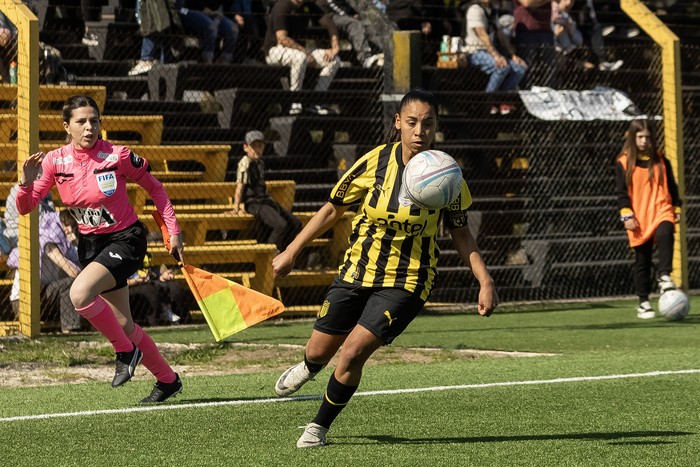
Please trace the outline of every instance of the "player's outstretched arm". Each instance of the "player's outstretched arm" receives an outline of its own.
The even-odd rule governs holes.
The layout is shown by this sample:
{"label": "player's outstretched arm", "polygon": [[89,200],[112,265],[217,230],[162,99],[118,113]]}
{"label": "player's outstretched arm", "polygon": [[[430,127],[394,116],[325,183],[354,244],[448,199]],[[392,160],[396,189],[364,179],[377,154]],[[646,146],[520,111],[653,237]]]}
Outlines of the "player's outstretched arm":
{"label": "player's outstretched arm", "polygon": [[452,229],[450,232],[454,245],[463,262],[468,266],[479,283],[480,289],[478,303],[478,311],[481,316],[490,316],[499,303],[499,298],[492,278],[489,273],[482,256],[468,226]]}
{"label": "player's outstretched arm", "polygon": [[272,263],[275,277],[283,277],[291,272],[295,258],[304,247],[327,230],[341,217],[348,208],[348,206],[340,206],[327,202],[309,221],[302,230],[288,246],[286,249],[275,257]]}

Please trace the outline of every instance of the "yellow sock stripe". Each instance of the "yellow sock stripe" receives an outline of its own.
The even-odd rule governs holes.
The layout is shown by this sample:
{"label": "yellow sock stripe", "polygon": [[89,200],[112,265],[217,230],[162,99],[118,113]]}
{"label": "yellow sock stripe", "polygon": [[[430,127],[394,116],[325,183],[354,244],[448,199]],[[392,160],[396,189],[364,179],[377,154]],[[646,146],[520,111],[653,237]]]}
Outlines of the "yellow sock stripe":
{"label": "yellow sock stripe", "polygon": [[347,401],[346,403],[336,403],[330,400],[326,392],[324,395],[325,400],[330,404],[334,406],[343,406],[347,405]]}

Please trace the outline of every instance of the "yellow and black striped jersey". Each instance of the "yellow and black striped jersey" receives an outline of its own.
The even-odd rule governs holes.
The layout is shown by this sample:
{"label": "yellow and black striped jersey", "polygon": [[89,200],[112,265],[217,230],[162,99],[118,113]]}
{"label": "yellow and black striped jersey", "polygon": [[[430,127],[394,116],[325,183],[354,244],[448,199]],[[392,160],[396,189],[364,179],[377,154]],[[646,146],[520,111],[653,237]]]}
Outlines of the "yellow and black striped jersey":
{"label": "yellow and black striped jersey", "polygon": [[339,278],[346,282],[369,287],[398,287],[420,295],[422,299],[427,300],[437,275],[436,266],[439,254],[437,234],[440,221],[444,218],[445,226],[451,228],[467,226],[467,212],[472,200],[467,184],[463,181],[460,195],[452,204],[441,210],[421,209],[415,206],[403,206],[398,202],[404,167],[400,142],[377,147],[360,158],[343,176],[331,192],[330,202],[336,205],[351,205],[360,202],[353,224],[349,247],[339,271]]}

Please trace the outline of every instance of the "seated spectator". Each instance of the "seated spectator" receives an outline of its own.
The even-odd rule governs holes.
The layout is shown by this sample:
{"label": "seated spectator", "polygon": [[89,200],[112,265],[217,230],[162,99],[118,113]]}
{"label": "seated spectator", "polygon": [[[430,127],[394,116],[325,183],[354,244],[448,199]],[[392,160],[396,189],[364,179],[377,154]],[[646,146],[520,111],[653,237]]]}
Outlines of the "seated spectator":
{"label": "seated spectator", "polygon": [[87,23],[89,21],[95,16],[100,16],[100,8],[94,5],[94,0],[80,0],[80,8],[82,19],[84,23],[84,35],[82,39],[82,44],[89,46],[99,46],[99,40],[96,34],[90,32]]}
{"label": "seated spectator", "polygon": [[432,31],[432,24],[426,20],[426,13],[422,1],[406,0],[390,0],[386,7],[386,15],[395,25],[398,30],[420,30],[424,36],[428,36]]}
{"label": "seated spectator", "polygon": [[539,69],[543,71],[543,75],[534,80],[533,73],[529,74],[528,81],[538,81],[540,82],[529,83],[527,87],[531,85],[542,85],[556,88],[558,84],[560,62],[554,50],[554,37],[551,26],[552,12],[551,0],[513,0],[514,37],[517,55],[522,58],[532,70],[533,64],[537,63]]}
{"label": "seated spectator", "polygon": [[[70,290],[74,277],[69,277],[50,282],[43,291],[43,295],[42,304],[49,309],[59,310],[60,316],[60,325],[63,333],[67,333],[84,330],[90,328],[88,321],[75,311],[75,309],[70,298]],[[59,216],[65,236],[71,246],[71,258],[77,258],[78,239],[79,231],[77,222],[69,210],[63,210],[59,212]]]}
{"label": "seated spectator", "polygon": [[[78,263],[78,253],[76,244],[70,241],[66,233],[71,232],[74,227],[62,224],[62,220],[67,220],[65,216],[61,217],[55,210],[47,210],[43,204],[40,213],[39,240],[40,252],[41,312],[42,319],[52,321],[58,315],[60,319],[61,328],[63,332],[79,331],[85,327],[86,323],[75,310],[69,296],[70,286],[81,269]],[[10,301],[16,318],[19,313],[19,297],[20,287],[19,260],[19,250],[16,246],[11,252],[7,261],[8,266],[15,269],[15,274],[10,297]],[[10,202],[14,204],[14,197]]]}
{"label": "seated spectator", "polygon": [[[330,17],[325,16],[321,18],[321,24],[328,32],[331,44],[330,49],[308,49],[302,44],[290,36],[290,27],[297,25],[291,16],[300,17],[296,14],[304,0],[277,0],[272,7],[268,16],[268,26],[263,47],[265,52],[267,64],[272,65],[290,66],[290,75],[289,90],[294,91],[301,90],[307,66],[318,66],[322,68],[314,90],[323,91],[328,89],[340,66],[338,32],[337,28]],[[315,105],[308,109],[311,113],[322,114],[330,114],[331,110],[319,105]],[[290,115],[300,114],[303,110],[302,103],[293,103],[289,111]],[[300,32],[306,29],[306,23],[300,25]]]}
{"label": "seated spectator", "polygon": [[260,37],[260,32],[258,23],[253,13],[253,0],[229,0],[229,5],[226,10],[234,14],[234,19],[238,25],[240,30],[254,37]]}
{"label": "seated spectator", "polygon": [[220,53],[216,59],[217,63],[232,63],[239,32],[239,27],[237,23],[226,17],[223,13],[223,2],[219,0],[177,0],[176,3],[180,19],[185,32],[195,34],[199,37],[201,59],[201,63],[214,63],[218,39],[222,39],[222,45]]}
{"label": "seated spectator", "polygon": [[142,38],[140,58],[128,73],[129,76],[145,74],[157,63],[171,63],[175,61],[171,46],[171,37],[182,34],[182,27],[179,16],[175,8],[175,0],[167,0],[165,1],[139,1],[137,6],[138,12],[139,32]]}
{"label": "seated spectator", "polygon": [[[373,54],[369,43],[370,37],[357,11],[345,0],[316,0],[316,3],[323,13],[329,16],[338,29],[346,34],[352,45],[358,64],[367,68],[374,66],[383,66],[383,53],[377,54]],[[382,49],[381,40],[376,40],[371,42],[378,50]]]}
{"label": "seated spectator", "polygon": [[617,71],[623,64],[624,60],[609,61],[604,45],[604,38],[605,33],[611,33],[615,30],[615,26],[608,26],[604,27],[598,22],[593,0],[587,0],[583,8],[579,11],[578,24],[584,37],[584,42],[589,44],[589,50],[592,55],[585,60],[581,65],[586,69],[598,68],[601,71]]}
{"label": "seated spectator", "polygon": [[173,271],[164,265],[157,267],[152,264],[151,255],[147,254],[144,258],[143,268],[139,270],[128,279],[130,305],[135,320],[143,325],[176,324],[189,320],[189,308],[192,304],[193,299],[188,296],[188,292],[175,281]]}
{"label": "seated spectator", "polygon": [[388,19],[393,25],[395,29],[405,31],[416,30],[421,32],[422,58],[422,63],[428,63],[434,60],[435,54],[439,48],[439,39],[441,36],[435,34],[434,28],[424,4],[422,0],[390,0],[386,7],[386,15]]}
{"label": "seated spectator", "polygon": [[[466,13],[466,33],[464,50],[468,55],[469,64],[479,68],[490,76],[486,87],[485,92],[509,91],[516,90],[525,75],[527,68],[525,61],[516,55],[514,50],[498,21],[496,12],[492,4],[493,0],[478,0],[469,4]],[[511,106],[506,103],[499,106],[491,106],[490,114],[509,114],[512,110]],[[498,38],[498,43],[500,50],[496,43],[492,41],[492,37]],[[508,58],[502,55],[501,51],[507,51]]]}
{"label": "seated spectator", "polygon": [[[10,191],[6,200],[4,217],[5,227],[3,234],[11,249],[17,246],[18,238],[18,212],[15,200],[18,189],[18,185],[14,184]],[[51,212],[55,211],[55,206],[50,192],[40,203],[40,212]]]}
{"label": "seated spectator", "polygon": [[551,7],[552,16],[551,25],[554,36],[554,41],[555,49],[564,55],[568,54],[578,47],[583,46],[583,38],[576,24],[569,11],[572,5],[572,0],[553,0]]}
{"label": "seated spectator", "polygon": [[245,156],[241,158],[237,168],[237,185],[234,197],[234,208],[228,213],[235,214],[251,213],[269,232],[268,236],[259,240],[265,243],[274,243],[279,251],[283,251],[301,229],[301,223],[298,218],[278,204],[268,193],[265,184],[263,155],[266,145],[263,133],[259,131],[250,131],[245,136],[245,142],[243,146]]}
{"label": "seated spectator", "polygon": [[17,52],[16,48],[17,44],[17,30],[15,25],[0,11],[0,78],[3,83],[10,83],[9,69],[10,63],[17,60]]}

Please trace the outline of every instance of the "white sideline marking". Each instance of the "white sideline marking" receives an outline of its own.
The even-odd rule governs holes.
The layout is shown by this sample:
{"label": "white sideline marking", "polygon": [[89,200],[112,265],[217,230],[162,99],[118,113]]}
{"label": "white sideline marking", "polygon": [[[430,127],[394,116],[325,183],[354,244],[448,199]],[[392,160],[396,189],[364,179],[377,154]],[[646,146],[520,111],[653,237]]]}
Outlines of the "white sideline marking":
{"label": "white sideline marking", "polygon": [[[559,378],[544,380],[515,381],[431,387],[357,392],[354,396],[368,396],[402,394],[441,391],[460,389],[473,389],[515,386],[552,384],[564,383],[651,377],[669,375],[696,374],[700,373],[700,369],[687,369],[685,370],[663,371],[656,371],[644,373],[618,374],[611,375]],[[270,398],[247,400],[238,400],[226,401],[140,407],[73,412],[31,415],[0,418],[0,422],[24,421],[109,414],[124,414],[129,413],[184,409],[236,405],[244,405],[312,400],[321,400],[321,395],[310,395],[279,398]]]}

